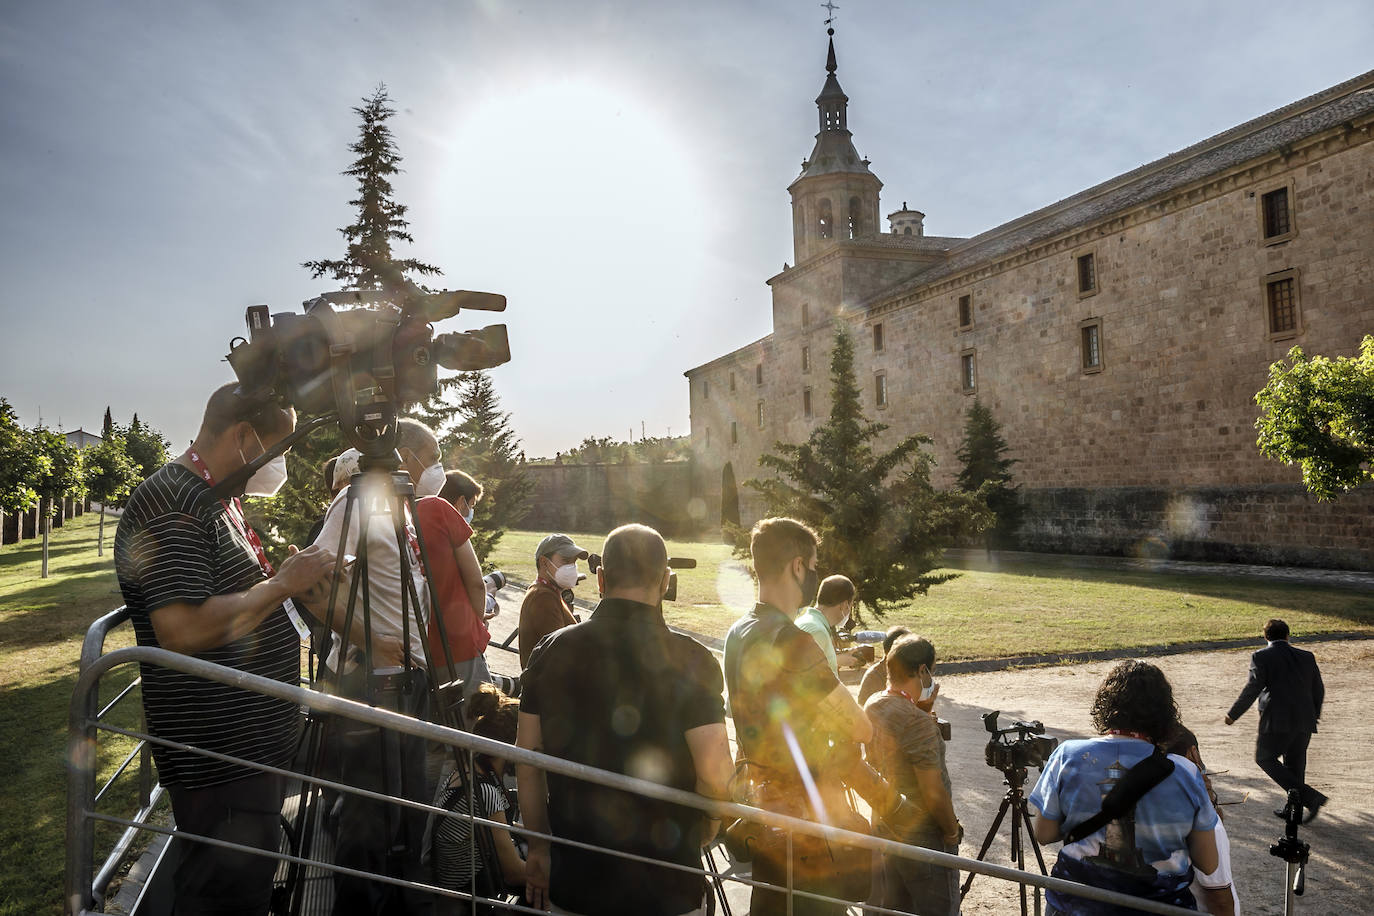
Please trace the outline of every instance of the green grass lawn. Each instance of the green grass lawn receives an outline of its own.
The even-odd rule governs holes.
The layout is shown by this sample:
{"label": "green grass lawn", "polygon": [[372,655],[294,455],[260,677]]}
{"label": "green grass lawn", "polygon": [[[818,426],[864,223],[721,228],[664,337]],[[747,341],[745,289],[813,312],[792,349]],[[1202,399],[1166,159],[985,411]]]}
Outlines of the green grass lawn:
{"label": "green grass lawn", "polygon": [[[68,707],[75,682],[82,640],[90,621],[121,604],[110,548],[115,526],[107,520],[105,557],[96,556],[97,516],[88,514],[53,531],[50,548],[50,579],[40,579],[41,540],[0,548],[0,735],[4,735],[5,751],[0,756],[0,915],[59,913],[65,842],[66,723]],[[100,739],[101,784],[133,745],[129,740],[106,735]],[[122,778],[100,808],[127,816],[136,806],[132,780]],[[114,671],[101,689],[102,705],[133,679],[133,670]],[[123,727],[139,727],[138,700],[136,690],[114,720]],[[97,827],[97,848],[103,856],[115,839],[117,828]],[[111,642],[111,648],[133,643],[127,627]]]}
{"label": "green grass lawn", "polygon": [[[1044,563],[1003,564],[997,571],[972,570],[869,626],[877,628],[900,622],[932,637],[945,660],[1118,648],[1254,636],[1263,618],[1283,615],[1301,636],[1352,630],[1374,633],[1374,594],[1243,578],[1076,569]],[[103,559],[95,554],[96,518],[88,515],[53,533],[50,580],[39,578],[39,544],[32,541],[0,548],[0,727],[7,743],[0,761],[0,916],[59,912],[64,849],[66,718],[83,636],[92,619],[121,604],[108,545]],[[723,544],[670,540],[671,555],[696,558],[698,569],[680,571],[680,600],[666,607],[670,623],[717,637],[753,602],[753,586],[745,569]],[[524,581],[533,577],[533,549],[545,532],[509,531],[487,565]],[[101,740],[101,772],[108,774],[130,745],[106,736]],[[126,815],[134,809],[133,786],[102,802],[101,809]],[[106,700],[130,681],[132,670],[115,671],[101,692]],[[605,535],[573,533],[580,544],[598,552]],[[97,845],[102,855],[114,838],[114,828],[97,830]],[[591,580],[578,587],[579,596],[595,601],[596,587]],[[137,727],[136,701],[118,724]],[[132,643],[132,633],[124,627],[109,648]],[[106,524],[107,544],[115,526]]]}
{"label": "green grass lawn", "polygon": [[[1282,616],[1301,636],[1350,630],[1374,632],[1374,593],[1242,577],[1086,569],[1022,561],[1001,564],[998,570],[957,570],[959,577],[900,607],[889,610],[881,621],[867,615],[864,625],[878,630],[899,623],[933,639],[943,659],[972,659],[1099,650],[1254,637],[1267,617]],[[679,571],[679,600],[664,609],[670,623],[706,635],[723,636],[732,622],[753,604],[753,586],[743,565],[731,557],[730,548],[717,543],[668,541],[670,555],[697,558],[699,568]],[[488,564],[524,581],[533,576],[533,552],[543,532],[510,531],[502,538]],[[582,546],[598,552],[605,535],[581,533],[571,535]],[[596,601],[596,586],[590,578],[576,589],[578,596]]]}

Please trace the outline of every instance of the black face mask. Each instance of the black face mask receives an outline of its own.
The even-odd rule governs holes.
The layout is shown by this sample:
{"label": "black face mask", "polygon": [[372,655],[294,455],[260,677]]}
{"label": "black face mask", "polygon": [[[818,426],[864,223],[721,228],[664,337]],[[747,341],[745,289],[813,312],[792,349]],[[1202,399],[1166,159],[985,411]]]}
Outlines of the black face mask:
{"label": "black face mask", "polygon": [[819,592],[819,576],[815,569],[805,569],[803,580],[799,584],[801,591],[801,607],[807,607],[814,606]]}

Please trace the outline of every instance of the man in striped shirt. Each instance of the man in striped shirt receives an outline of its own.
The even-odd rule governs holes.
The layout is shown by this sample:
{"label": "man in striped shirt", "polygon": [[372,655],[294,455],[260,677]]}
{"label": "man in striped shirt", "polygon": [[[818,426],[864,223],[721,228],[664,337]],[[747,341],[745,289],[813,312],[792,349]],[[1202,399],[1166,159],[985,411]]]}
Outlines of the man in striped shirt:
{"label": "man in striped shirt", "polygon": [[[245,523],[237,495],[220,499],[210,493],[215,482],[235,475],[294,430],[294,412],[242,397],[231,383],[216,390],[209,400],[198,435],[186,452],[151,475],[130,497],[116,535],[114,551],[118,578],[139,645],[160,647],[289,684],[298,684],[300,641],[290,598],[306,596],[333,568],[333,555],[321,546],[294,553],[274,573],[255,534]],[[175,744],[152,746],[160,781],[170,794],[178,830],[244,846],[275,850],[279,842],[283,779],[235,761],[282,767],[288,763],[297,741],[300,717],[297,705],[150,664],[142,665],[144,710],[150,734]],[[177,913],[268,913],[275,860],[250,853],[189,841],[174,874]],[[283,465],[273,461],[236,488],[238,494],[270,494],[285,480]],[[235,760],[211,758],[198,753],[206,750]]]}

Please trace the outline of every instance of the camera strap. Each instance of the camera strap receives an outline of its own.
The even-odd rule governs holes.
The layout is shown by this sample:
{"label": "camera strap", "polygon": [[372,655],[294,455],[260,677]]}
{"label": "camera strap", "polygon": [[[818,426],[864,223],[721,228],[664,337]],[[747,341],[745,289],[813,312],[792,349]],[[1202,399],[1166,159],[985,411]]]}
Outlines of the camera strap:
{"label": "camera strap", "polygon": [[1080,823],[1067,833],[1064,840],[1065,845],[1078,842],[1103,828],[1110,822],[1120,818],[1133,811],[1136,805],[1148,792],[1167,778],[1175,770],[1175,764],[1160,747],[1154,746],[1152,753],[1127,770],[1103,799],[1102,808],[1096,815]]}
{"label": "camera strap", "polygon": [[[248,543],[265,575],[269,578],[274,575],[274,570],[266,555],[260,539],[255,531],[247,525],[240,500],[236,497],[229,500],[221,499],[220,502],[234,526]],[[187,455],[199,475],[213,488],[215,482],[208,468],[201,457],[194,448],[188,448]]]}

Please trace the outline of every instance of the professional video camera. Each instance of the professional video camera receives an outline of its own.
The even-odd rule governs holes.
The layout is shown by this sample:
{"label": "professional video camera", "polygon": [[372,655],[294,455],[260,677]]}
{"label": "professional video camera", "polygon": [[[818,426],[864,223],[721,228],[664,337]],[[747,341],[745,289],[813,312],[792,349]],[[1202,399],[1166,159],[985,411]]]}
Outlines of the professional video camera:
{"label": "professional video camera", "polygon": [[[669,557],[667,563],[671,570],[696,568],[698,562],[692,558]],[[664,596],[664,600],[671,601],[677,601],[678,575],[673,571],[670,576],[668,589]],[[587,563],[590,572],[594,575],[602,564],[602,556],[594,553],[589,555]]]}
{"label": "professional video camera", "polygon": [[1044,724],[1039,721],[1017,721],[1007,728],[998,728],[999,711],[992,711],[982,715],[985,727],[991,736],[985,750],[987,764],[1006,773],[1031,767],[1041,767],[1059,744],[1058,739],[1044,735]]}
{"label": "professional video camera", "polygon": [[250,337],[234,337],[227,357],[246,396],[290,406],[307,415],[337,414],[339,428],[354,447],[374,457],[394,448],[395,418],[401,409],[432,396],[437,390],[437,366],[463,371],[491,368],[511,359],[505,324],[472,331],[434,335],[431,324],[453,317],[462,309],[503,312],[507,303],[503,295],[464,291],[428,292],[408,283],[396,290],[350,290],[327,293],[305,303],[303,314],[288,312],[270,314],[267,305],[250,306],[245,313]]}

